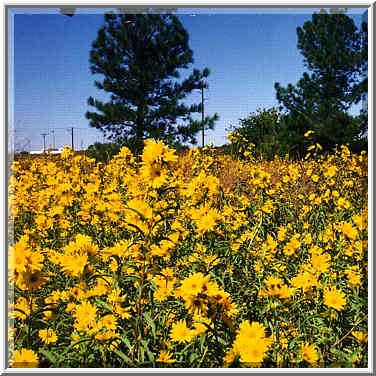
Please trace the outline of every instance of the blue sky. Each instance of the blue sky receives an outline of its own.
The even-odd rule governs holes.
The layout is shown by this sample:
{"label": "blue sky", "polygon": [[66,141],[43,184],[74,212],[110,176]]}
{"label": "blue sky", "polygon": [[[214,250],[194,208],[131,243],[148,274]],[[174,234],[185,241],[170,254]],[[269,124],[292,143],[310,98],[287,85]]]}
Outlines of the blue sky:
{"label": "blue sky", "polygon": [[[75,149],[85,148],[96,141],[104,142],[100,131],[90,127],[84,112],[94,109],[87,105],[88,96],[105,100],[106,95],[94,87],[94,80],[100,78],[90,74],[89,63],[90,49],[99,29],[104,24],[103,9],[79,9],[73,17],[62,16],[56,8],[45,9],[14,9],[9,15],[9,97],[9,134],[18,149],[26,145],[26,150],[40,150],[43,146],[42,133],[47,133],[46,146],[60,147],[71,142],[70,128],[74,127]],[[205,114],[210,115],[218,112],[220,118],[214,131],[207,131],[206,141],[220,145],[226,142],[226,128],[260,108],[267,108],[278,104],[275,98],[274,82],[280,82],[283,87],[290,83],[295,84],[300,78],[304,69],[302,56],[297,49],[296,28],[311,18],[313,9],[247,9],[184,9],[177,12],[190,37],[190,47],[193,51],[194,63],[191,68],[208,68],[212,71],[208,79],[209,89],[205,93]],[[364,9],[358,9],[347,12],[359,25]],[[190,96],[188,102],[199,102],[202,94],[198,91]],[[12,125],[15,132],[11,133]]]}

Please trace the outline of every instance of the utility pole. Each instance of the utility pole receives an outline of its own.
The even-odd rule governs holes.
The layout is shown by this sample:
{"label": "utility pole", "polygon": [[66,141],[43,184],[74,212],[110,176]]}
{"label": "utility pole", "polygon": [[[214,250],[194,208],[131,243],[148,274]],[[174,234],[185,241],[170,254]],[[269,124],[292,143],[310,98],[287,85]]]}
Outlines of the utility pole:
{"label": "utility pole", "polygon": [[55,137],[54,130],[51,130],[51,131],[53,138],[53,149],[55,149]]}
{"label": "utility pole", "polygon": [[41,134],[43,137],[43,151],[44,153],[46,149],[45,144],[45,138],[47,135],[47,133],[43,133]]}
{"label": "utility pole", "polygon": [[204,83],[202,82],[201,92],[202,96],[202,127],[202,147],[206,146],[205,145],[204,140],[204,127],[205,129],[204,122]]}
{"label": "utility pole", "polygon": [[72,126],[71,131],[71,140],[72,150],[74,150],[74,134],[73,133],[74,129]]}

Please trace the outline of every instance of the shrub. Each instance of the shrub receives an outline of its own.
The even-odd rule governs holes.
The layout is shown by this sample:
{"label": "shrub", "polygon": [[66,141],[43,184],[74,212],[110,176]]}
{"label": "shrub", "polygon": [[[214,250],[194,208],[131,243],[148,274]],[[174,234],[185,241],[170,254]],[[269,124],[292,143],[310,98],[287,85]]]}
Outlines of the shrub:
{"label": "shrub", "polygon": [[239,157],[244,157],[244,153],[246,153],[246,157],[250,152],[255,158],[261,156],[267,159],[273,159],[275,155],[282,155],[289,151],[286,143],[281,136],[282,130],[281,115],[275,107],[268,109],[258,109],[255,113],[251,113],[247,118],[240,119],[240,125],[230,127],[231,133],[229,137],[231,144],[229,148],[231,155]]}
{"label": "shrub", "polygon": [[108,163],[114,155],[118,154],[120,150],[121,146],[119,144],[115,143],[102,143],[96,142],[87,149],[86,155],[91,158],[94,158],[96,162]]}

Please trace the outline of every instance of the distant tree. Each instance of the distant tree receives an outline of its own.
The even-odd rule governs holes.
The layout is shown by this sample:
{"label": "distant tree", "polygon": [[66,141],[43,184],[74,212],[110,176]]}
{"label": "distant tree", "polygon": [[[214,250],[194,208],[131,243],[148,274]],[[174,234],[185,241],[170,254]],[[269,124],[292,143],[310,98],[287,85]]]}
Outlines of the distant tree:
{"label": "distant tree", "polygon": [[98,162],[106,163],[110,161],[113,156],[119,153],[120,149],[119,145],[115,143],[103,143],[97,142],[89,146],[86,152],[86,155],[91,158],[93,158]]}
{"label": "distant tree", "polygon": [[256,145],[256,146],[262,143],[267,138],[273,137],[277,135],[278,129],[279,114],[276,108],[272,108],[268,109],[257,109],[256,112],[252,113],[245,118],[239,119],[239,125],[233,128],[237,131],[242,133],[248,140]]}
{"label": "distant tree", "polygon": [[87,101],[99,112],[87,112],[86,116],[90,121],[90,125],[103,131],[107,138],[122,143],[132,144],[136,150],[141,150],[144,138],[160,139],[171,145],[180,145],[185,142],[196,143],[195,135],[203,127],[213,129],[214,123],[218,118],[218,114],[205,118],[204,123],[193,119],[192,114],[201,112],[201,104],[186,105],[182,102],[189,94],[205,85],[204,79],[209,76],[209,69],[205,68],[202,72],[196,69],[184,80],[179,80],[182,69],[187,69],[193,62],[193,54],[188,44],[189,40],[188,34],[177,17],[170,14],[105,14],[105,27],[99,30],[98,35],[92,46],[90,60],[92,73],[104,75],[103,81],[95,81],[96,88],[112,94],[108,103],[104,103],[91,97]]}
{"label": "distant tree", "polygon": [[288,150],[286,143],[284,142],[285,136],[285,131],[281,122],[281,114],[276,107],[271,108],[257,109],[256,112],[250,114],[245,118],[239,119],[239,124],[231,127],[228,130],[239,136],[236,137],[232,137],[231,143],[232,147],[230,152],[234,155],[241,155],[240,148],[244,151],[247,149],[250,144],[253,144],[252,153],[255,156],[263,156],[264,158],[271,159],[276,155],[280,155],[286,153]]}
{"label": "distant tree", "polygon": [[312,74],[305,72],[295,87],[291,83],[285,88],[281,87],[279,83],[275,83],[276,97],[285,109],[288,116],[284,118],[289,129],[296,135],[294,142],[302,145],[303,135],[307,130],[312,129],[325,147],[331,148],[337,143],[354,142],[365,132],[365,122],[346,113],[350,107],[360,101],[363,93],[367,91],[367,78],[363,75],[367,65],[367,44],[364,36],[367,32],[366,25],[362,24],[362,30],[358,30],[353,20],[342,12],[328,13],[323,11],[312,15],[312,20],[304,23],[303,27],[297,27],[298,47],[304,57],[304,65]]}

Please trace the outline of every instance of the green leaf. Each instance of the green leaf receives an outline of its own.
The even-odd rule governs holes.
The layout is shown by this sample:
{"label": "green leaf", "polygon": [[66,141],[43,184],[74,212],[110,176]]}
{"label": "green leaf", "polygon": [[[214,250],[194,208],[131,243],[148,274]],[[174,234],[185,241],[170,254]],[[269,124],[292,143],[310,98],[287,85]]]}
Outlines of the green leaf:
{"label": "green leaf", "polygon": [[175,353],[180,355],[182,354],[190,347],[193,345],[193,341],[191,342],[184,347],[182,351]]}
{"label": "green leaf", "polygon": [[90,341],[93,339],[90,337],[84,337],[86,338],[82,338],[76,341],[71,344],[65,349],[61,355],[62,356],[63,356],[71,350],[75,346],[79,344],[85,342]]}
{"label": "green leaf", "polygon": [[154,340],[156,337],[156,329],[155,324],[151,318],[149,312],[143,312],[143,315],[146,321],[151,328]]}
{"label": "green leaf", "polygon": [[141,347],[140,350],[140,358],[141,362],[144,362],[145,360],[145,352],[144,347]]}
{"label": "green leaf", "polygon": [[133,347],[127,338],[123,335],[122,335],[118,337],[120,338],[119,339],[127,346],[130,351],[134,348]]}
{"label": "green leaf", "polygon": [[128,364],[126,365],[134,365],[134,362],[126,355],[121,351],[118,349],[114,349],[113,352],[119,356],[121,358]]}
{"label": "green leaf", "polygon": [[113,311],[111,307],[105,302],[99,299],[95,299],[95,301],[97,305],[102,307],[106,309],[110,312],[113,313]]}
{"label": "green leaf", "polygon": [[103,279],[107,284],[110,288],[111,286],[111,284],[103,277],[112,277],[112,275],[104,274],[96,274],[89,277],[88,282],[92,280],[92,279],[99,278]]}
{"label": "green leaf", "polygon": [[154,355],[150,350],[148,347],[148,345],[149,341],[142,340],[141,343],[148,356],[149,360],[154,363],[154,359],[155,359]]}
{"label": "green leaf", "polygon": [[220,337],[218,337],[218,342],[225,346],[228,344]]}
{"label": "green leaf", "polygon": [[134,275],[125,275],[124,277],[123,275],[121,279],[124,280],[141,280],[141,277]]}
{"label": "green leaf", "polygon": [[200,338],[200,348],[201,352],[203,352],[203,348],[205,343],[206,335],[207,337],[206,333],[203,333]]}
{"label": "green leaf", "polygon": [[58,366],[57,365],[58,362],[54,355],[50,352],[42,348],[39,348],[39,353],[40,353],[46,357],[51,363],[54,368]]}
{"label": "green leaf", "polygon": [[193,365],[194,361],[200,358],[200,355],[196,353],[192,353],[190,356],[190,359],[189,359],[191,367]]}

